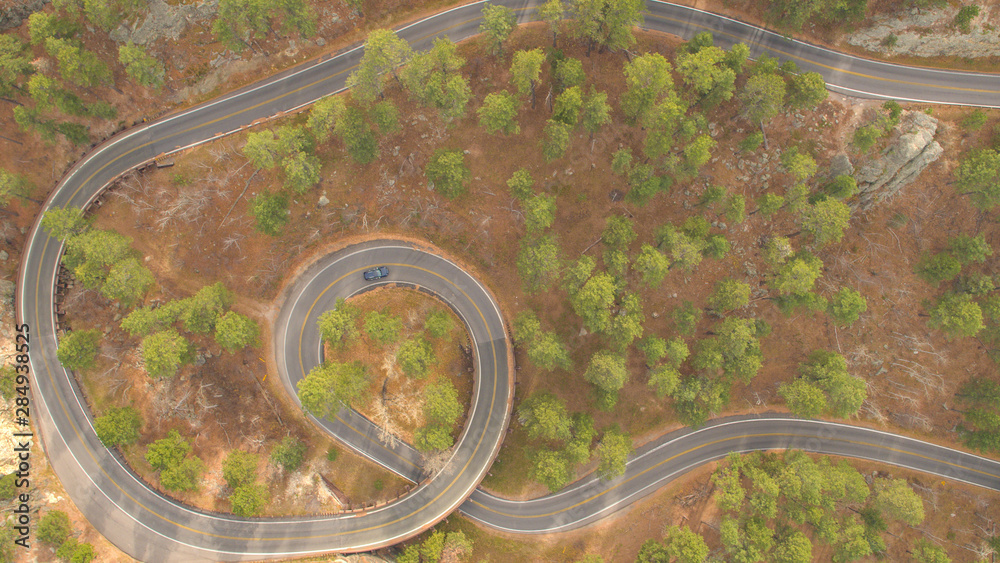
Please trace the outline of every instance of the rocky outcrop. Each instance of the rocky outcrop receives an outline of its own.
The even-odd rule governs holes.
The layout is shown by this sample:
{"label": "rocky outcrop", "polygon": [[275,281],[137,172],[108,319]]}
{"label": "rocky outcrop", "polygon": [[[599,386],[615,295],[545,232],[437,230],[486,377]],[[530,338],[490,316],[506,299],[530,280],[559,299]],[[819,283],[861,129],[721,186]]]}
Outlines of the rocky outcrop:
{"label": "rocky outcrop", "polygon": [[20,26],[32,13],[40,11],[50,0],[23,0],[5,8],[0,8],[0,31],[3,31]]}
{"label": "rocky outcrop", "polygon": [[146,45],[154,42],[161,37],[174,41],[178,40],[189,23],[207,20],[215,15],[218,9],[218,0],[209,0],[196,4],[181,4],[174,6],[168,4],[163,0],[151,0],[148,5],[148,10],[146,16],[140,24],[134,24],[124,23],[110,33],[111,38],[120,43],[130,42],[141,45]]}
{"label": "rocky outcrop", "polygon": [[907,12],[875,17],[871,25],[846,36],[847,43],[884,55],[906,55],[922,57],[949,56],[969,58],[989,57],[1000,55],[1000,35],[994,30],[998,22],[990,21],[991,10],[985,6],[981,15],[972,20],[970,34],[961,33],[951,24],[959,8],[952,6],[942,8],[919,10],[914,8]]}
{"label": "rocky outcrop", "polygon": [[905,112],[896,130],[899,134],[895,141],[881,153],[879,157],[861,166],[855,175],[859,190],[859,205],[863,208],[894,195],[903,187],[914,181],[925,168],[941,156],[943,149],[934,138],[939,120],[920,112]]}

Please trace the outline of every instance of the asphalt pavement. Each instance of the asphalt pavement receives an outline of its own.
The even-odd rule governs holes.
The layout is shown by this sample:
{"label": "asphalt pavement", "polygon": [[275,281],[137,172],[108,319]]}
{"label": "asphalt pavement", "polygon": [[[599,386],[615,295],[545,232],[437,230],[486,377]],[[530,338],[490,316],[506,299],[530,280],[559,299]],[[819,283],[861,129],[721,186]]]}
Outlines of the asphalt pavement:
{"label": "asphalt pavement", "polygon": [[[392,264],[391,282],[414,284],[431,291],[460,311],[472,332],[479,366],[473,410],[451,463],[437,478],[424,481],[400,501],[364,513],[308,518],[246,519],[194,510],[164,498],[136,478],[119,458],[100,444],[73,378],[54,357],[57,343],[53,296],[62,244],[41,230],[36,220],[23,253],[17,288],[17,316],[31,327],[34,418],[53,467],[74,502],[97,529],[125,552],[142,561],[250,560],[289,557],[329,551],[361,551],[397,542],[434,524],[461,503],[487,471],[508,420],[511,386],[506,378],[504,323],[483,286],[449,262],[395,241],[325,257],[299,280],[294,298],[314,309],[299,318],[294,308],[282,311],[284,341],[277,351],[287,391],[320,358],[313,319],[336,293],[348,295],[361,289],[359,269],[369,264]],[[770,418],[764,421],[716,422],[709,429],[640,450],[623,478],[607,483],[586,480],[553,497],[516,504],[476,492],[461,511],[498,528],[530,532],[567,529],[586,524],[624,506],[692,466],[741,449],[794,447],[882,460],[997,489],[996,463],[885,433],[841,425]],[[341,89],[361,55],[361,45],[307,63],[201,105],[178,112],[113,137],[83,156],[52,192],[42,209],[86,206],[115,178],[156,158],[297,109]],[[689,8],[650,2],[645,28],[688,37],[707,28],[716,32],[716,43],[724,46],[737,39],[747,42],[755,55],[765,50],[823,74],[833,89],[857,95],[995,107],[1000,99],[1000,81],[996,75],[901,67],[843,55]],[[345,411],[324,426],[362,454],[411,479],[422,480],[419,455],[407,446],[386,447],[375,440],[370,423]],[[434,37],[446,35],[457,41],[476,34],[481,3],[454,8],[397,30],[417,48],[427,48]],[[515,9],[521,23],[530,19],[535,1],[499,1]]]}

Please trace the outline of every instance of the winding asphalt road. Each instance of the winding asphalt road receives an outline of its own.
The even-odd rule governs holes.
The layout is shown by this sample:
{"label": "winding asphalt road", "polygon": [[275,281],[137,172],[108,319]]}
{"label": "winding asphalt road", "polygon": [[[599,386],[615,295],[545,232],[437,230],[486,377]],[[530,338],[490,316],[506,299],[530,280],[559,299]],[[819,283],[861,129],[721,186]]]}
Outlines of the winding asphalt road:
{"label": "winding asphalt road", "polygon": [[[373,264],[391,264],[393,282],[415,284],[440,296],[462,314],[474,339],[478,366],[474,407],[451,464],[439,475],[396,502],[365,513],[328,517],[251,520],[188,509],[162,497],[138,480],[116,456],[100,445],[73,379],[55,359],[57,341],[52,298],[62,246],[39,228],[36,220],[23,255],[17,290],[17,316],[31,327],[34,418],[52,465],[70,496],[95,527],[126,553],[145,561],[253,560],[331,551],[361,551],[397,542],[437,522],[471,495],[460,510],[498,529],[539,533],[580,527],[624,506],[690,468],[733,451],[790,447],[877,460],[1000,490],[1000,463],[875,430],[779,417],[716,421],[702,430],[676,432],[644,447],[632,458],[625,476],[607,483],[585,479],[559,494],[525,502],[505,501],[473,489],[489,467],[509,416],[511,386],[506,376],[507,343],[500,314],[485,288],[451,263],[398,242],[353,247],[315,263],[286,298],[280,333],[288,337],[277,350],[288,388],[319,358],[312,321],[334,296],[359,291],[359,270]],[[341,89],[363,50],[358,46],[273,76],[262,82],[114,137],[85,156],[56,187],[43,207],[86,207],[114,178],[163,154],[189,147],[295,109]],[[996,75],[907,68],[842,55],[711,14],[653,1],[644,27],[686,37],[707,29],[716,33],[717,43],[726,46],[737,39],[749,43],[755,56],[766,51],[824,75],[832,89],[864,96],[994,107],[1000,102],[1000,78]],[[406,445],[388,450],[372,441],[371,428],[348,412],[326,426],[370,458],[411,479],[420,479],[419,459]],[[446,35],[457,41],[477,33],[482,2],[446,11],[398,30],[416,48],[426,48],[434,37]],[[535,0],[497,1],[515,9],[522,23],[529,19]]]}

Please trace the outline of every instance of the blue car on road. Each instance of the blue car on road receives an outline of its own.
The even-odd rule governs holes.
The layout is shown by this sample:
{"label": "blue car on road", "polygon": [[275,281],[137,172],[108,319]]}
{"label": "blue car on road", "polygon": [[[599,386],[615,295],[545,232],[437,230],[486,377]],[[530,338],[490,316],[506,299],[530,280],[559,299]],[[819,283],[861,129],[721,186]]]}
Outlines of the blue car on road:
{"label": "blue car on road", "polygon": [[384,266],[381,266],[365,271],[363,275],[366,281],[371,281],[380,279],[388,276],[389,272],[388,268]]}

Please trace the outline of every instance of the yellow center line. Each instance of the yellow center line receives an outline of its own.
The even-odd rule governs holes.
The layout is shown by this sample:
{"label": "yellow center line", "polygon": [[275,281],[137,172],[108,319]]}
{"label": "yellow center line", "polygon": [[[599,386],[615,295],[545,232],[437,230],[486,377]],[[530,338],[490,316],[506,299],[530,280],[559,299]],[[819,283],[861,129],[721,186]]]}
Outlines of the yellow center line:
{"label": "yellow center line", "polygon": [[[819,437],[799,434],[781,433],[760,433],[727,437],[702,444],[671,456],[625,480],[611,486],[600,492],[570,506],[549,513],[534,515],[519,515],[492,509],[474,500],[472,502],[486,511],[513,518],[522,519],[544,518],[563,513],[593,501],[606,494],[678,458],[689,454],[703,448],[735,440],[744,440],[748,438],[782,437],[799,438],[817,438]],[[997,474],[968,467],[958,464],[897,448],[853,440],[837,438],[820,438],[821,440],[834,441],[860,446],[866,446],[886,451],[919,458],[992,477],[998,477]],[[891,465],[891,462],[883,462]]]}
{"label": "yellow center line", "polygon": [[[957,91],[979,93],[1000,94],[1000,90],[992,90],[960,87],[956,86],[938,85],[881,77],[844,69],[824,64],[771,47],[765,47],[769,51],[775,53],[828,70],[877,81],[930,88]],[[669,17],[649,14],[649,18],[678,23],[706,30],[716,34],[723,35],[738,40],[744,39],[736,34],[719,31],[711,27],[692,23],[687,21]],[[752,42],[753,45],[764,46],[761,42]]]}

